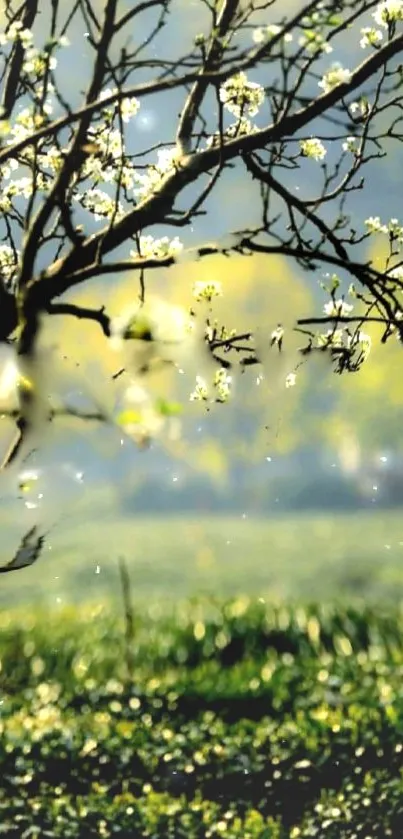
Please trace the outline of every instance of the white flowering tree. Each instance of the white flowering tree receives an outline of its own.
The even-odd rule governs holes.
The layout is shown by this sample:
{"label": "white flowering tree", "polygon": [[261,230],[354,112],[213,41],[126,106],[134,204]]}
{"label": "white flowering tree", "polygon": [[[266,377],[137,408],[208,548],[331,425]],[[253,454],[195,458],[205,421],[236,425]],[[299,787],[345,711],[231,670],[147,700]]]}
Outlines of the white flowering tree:
{"label": "white flowering tree", "polygon": [[[177,34],[186,5],[177,0],[146,0],[132,4],[118,0],[5,0],[0,40],[1,76],[0,146],[0,341],[11,349],[0,373],[0,399],[16,398],[10,413],[18,430],[3,464],[3,469],[26,457],[38,431],[58,412],[51,407],[45,387],[46,361],[38,350],[41,329],[46,318],[79,318],[84,337],[88,321],[97,322],[107,341],[120,351],[127,383],[125,407],[115,420],[142,442],[179,409],[165,400],[152,401],[140,381],[153,363],[177,365],[185,352],[196,353],[200,342],[215,366],[211,382],[199,372],[190,399],[224,401],[230,396],[233,368],[260,364],[262,358],[252,330],[240,334],[211,318],[211,303],[221,292],[220,277],[194,285],[194,308],[185,312],[149,295],[148,280],[152,273],[181,261],[207,259],[210,254],[282,254],[308,273],[329,272],[324,309],[294,324],[300,339],[301,361],[313,353],[329,353],[338,372],[358,370],[371,349],[366,323],[381,324],[383,342],[402,334],[403,227],[397,218],[356,218],[352,209],[357,191],[371,190],[371,166],[401,142],[403,135],[402,53],[403,49],[403,0],[326,0],[283,4],[282,0],[196,0],[191,6],[203,31],[194,31],[180,54]],[[186,229],[196,230],[219,181],[224,181],[236,161],[239,175],[254,183],[260,223],[249,226],[245,207],[245,225],[219,240],[203,240],[202,227],[198,244],[186,245]],[[111,282],[126,271],[139,279],[131,308],[112,319],[105,308],[87,309],[72,300],[73,292],[93,278],[109,276]],[[136,126],[152,97],[163,97],[167,113],[181,103],[172,135],[148,148]],[[69,60],[74,63],[78,37],[85,38],[88,71],[82,96],[69,87]],[[10,569],[32,562],[40,554],[41,538],[33,527]],[[273,352],[286,351],[287,334],[268,318],[267,345]],[[366,258],[365,247],[373,236],[383,242],[384,263],[377,267]],[[90,416],[111,419],[98,410]],[[296,382],[293,370],[285,384]],[[347,47],[351,61],[344,67]]]}

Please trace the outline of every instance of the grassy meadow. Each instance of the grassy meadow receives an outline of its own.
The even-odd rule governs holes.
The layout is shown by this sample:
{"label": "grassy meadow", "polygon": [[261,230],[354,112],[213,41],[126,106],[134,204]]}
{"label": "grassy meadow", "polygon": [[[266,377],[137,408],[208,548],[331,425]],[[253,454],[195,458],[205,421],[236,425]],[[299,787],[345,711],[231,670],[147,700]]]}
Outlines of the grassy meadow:
{"label": "grassy meadow", "polygon": [[0,616],[1,700],[0,735],[0,822],[2,834],[13,839],[52,837],[83,839],[106,837],[170,839],[303,839],[314,836],[335,839],[400,837],[403,829],[403,692],[403,613],[397,608],[272,606],[242,596],[222,602],[214,599],[186,601],[167,610],[151,608],[135,615],[131,645],[126,646],[124,620],[104,606],[62,608],[58,613],[25,608],[3,611]]}
{"label": "grassy meadow", "polygon": [[55,606],[87,600],[115,599],[120,597],[118,566],[119,555],[124,557],[130,570],[135,600],[173,600],[198,594],[215,594],[224,597],[243,593],[277,599],[319,600],[339,596],[356,596],[367,600],[398,599],[402,596],[403,538],[403,514],[399,511],[374,511],[348,515],[287,515],[274,519],[227,517],[122,518],[109,514],[68,519],[49,533],[41,559],[36,565],[21,572],[3,576],[0,581],[0,605],[40,602]]}
{"label": "grassy meadow", "polygon": [[[44,554],[35,567],[0,578],[0,834],[13,839],[90,839],[119,836],[123,839],[323,839],[396,839],[403,834],[403,609],[401,605],[403,521],[398,513],[368,515],[285,517],[273,520],[223,518],[150,520],[84,519],[51,534]],[[131,584],[122,583],[120,556],[124,556]]]}

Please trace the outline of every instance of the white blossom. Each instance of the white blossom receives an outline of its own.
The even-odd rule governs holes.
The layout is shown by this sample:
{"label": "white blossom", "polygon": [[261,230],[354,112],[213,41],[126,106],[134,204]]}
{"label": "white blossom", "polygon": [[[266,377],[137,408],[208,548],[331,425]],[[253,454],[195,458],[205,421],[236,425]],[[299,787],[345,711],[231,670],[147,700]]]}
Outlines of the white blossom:
{"label": "white blossom", "polygon": [[224,131],[222,135],[218,132],[207,138],[206,143],[206,147],[209,148],[219,146],[222,141],[248,135],[254,133],[259,129],[248,119],[243,116],[232,124]]}
{"label": "white blossom", "polygon": [[190,395],[190,401],[206,401],[208,398],[208,388],[206,382],[201,376],[197,375],[196,378],[196,384],[194,389]]}
{"label": "white blossom", "polygon": [[383,38],[383,35],[381,31],[371,27],[365,27],[361,29],[361,34],[360,47],[364,49],[369,46],[378,46]]}
{"label": "white blossom", "polygon": [[[120,100],[120,111],[122,118],[123,122],[127,123],[133,117],[137,114],[140,107],[140,101],[135,97],[125,97]],[[106,98],[118,92],[118,88],[108,89],[103,90],[100,96],[101,100]],[[116,102],[117,106],[119,104],[117,100]]]}
{"label": "white blossom", "polygon": [[324,305],[324,313],[329,316],[334,317],[343,317],[348,315],[353,309],[353,305],[347,303],[343,299],[339,298],[339,299],[330,301]]}
{"label": "white blossom", "polygon": [[324,93],[328,93],[336,87],[342,84],[350,82],[351,76],[351,70],[344,68],[339,64],[334,64],[324,75],[322,79],[318,84],[319,87],[323,89]]}
{"label": "white blossom", "polygon": [[194,283],[193,290],[193,296],[198,302],[205,301],[211,302],[212,299],[216,297],[222,296],[222,286],[220,282],[213,280],[208,281],[198,281]]}
{"label": "white blossom", "polygon": [[389,220],[387,231],[391,239],[398,242],[399,244],[403,244],[403,226],[401,226],[397,218],[393,218]]}
{"label": "white blossom", "polygon": [[38,77],[43,76],[48,68],[51,70],[55,69],[57,65],[57,61],[56,57],[45,52],[42,52],[34,47],[30,47],[26,52],[24,57],[23,70],[27,73],[31,73]]}
{"label": "white blossom", "polygon": [[137,185],[136,190],[141,198],[147,198],[159,189],[164,178],[168,175],[172,175],[176,171],[179,158],[177,147],[170,149],[159,149],[157,153],[157,162],[148,166],[145,173],[135,173],[135,178]]}
{"label": "white blossom", "polygon": [[5,194],[6,193],[0,191],[0,210],[3,212],[8,212],[12,209],[12,204],[9,196]]}
{"label": "white blossom", "polygon": [[346,138],[346,140],[342,145],[342,147],[343,151],[348,152],[355,154],[358,151],[356,143],[357,145],[358,140],[355,136],[350,136]]}
{"label": "white blossom", "polygon": [[0,46],[4,46],[8,43],[12,43],[17,40],[18,40],[22,43],[23,47],[27,47],[31,42],[33,38],[33,34],[29,29],[25,28],[20,20],[12,22],[8,28],[7,32],[0,33]]}
{"label": "white blossom", "polygon": [[264,100],[264,89],[260,84],[248,81],[246,74],[244,72],[240,72],[226,81],[220,88],[219,92],[220,100],[229,111],[239,118],[246,114],[251,117],[257,114]]}
{"label": "white blossom", "polygon": [[18,264],[19,255],[17,251],[15,252],[9,245],[0,245],[0,277],[8,284],[11,282],[16,272]]}
{"label": "white blossom", "polygon": [[226,402],[230,398],[231,392],[232,382],[232,378],[227,372],[225,368],[221,368],[215,373],[213,382],[216,390],[217,394],[218,401],[222,402]]}
{"label": "white blossom", "polygon": [[89,129],[87,136],[87,142],[83,148],[91,151],[93,146],[95,151],[87,155],[81,170],[83,176],[90,179],[96,184],[102,181],[106,183],[119,182],[125,188],[133,188],[135,180],[135,173],[131,161],[124,157],[125,149],[120,130],[112,128],[106,124]]}
{"label": "white blossom", "polygon": [[380,233],[388,233],[388,229],[386,225],[382,224],[379,216],[375,217],[369,216],[364,222],[365,225],[369,234]]}
{"label": "white blossom", "polygon": [[99,127],[95,126],[89,129],[87,137],[87,143],[96,147],[98,155],[103,155],[116,161],[120,161],[124,152],[124,148],[122,136],[119,129],[114,129],[105,124]]}
{"label": "white blossom", "polygon": [[[47,103],[45,103],[41,113],[34,113],[29,108],[25,108],[16,115],[14,122],[11,127],[10,136],[7,142],[10,145],[23,140],[32,135],[39,128],[43,125],[46,119],[47,111]],[[23,154],[27,155],[27,150],[25,150]],[[38,147],[40,144],[39,140]]]}
{"label": "white blossom", "polygon": [[267,32],[264,27],[259,27],[255,29],[254,29],[252,34],[252,38],[254,42],[254,43],[259,44],[263,43],[268,37]]}
{"label": "white blossom", "polygon": [[[282,27],[276,24],[271,24],[264,27],[258,27],[253,30],[252,37],[254,43],[259,44],[263,43],[264,41],[269,40],[281,33]],[[287,32],[283,39],[285,43],[289,43],[293,40],[293,36],[291,32]]]}
{"label": "white blossom", "polygon": [[295,386],[296,382],[296,376],[295,372],[292,372],[288,374],[286,378],[285,383],[286,388],[289,388]]}
{"label": "white blossom", "polygon": [[300,140],[300,146],[303,156],[311,158],[315,160],[323,160],[327,153],[326,148],[320,140],[316,138],[311,138],[304,140]]}
{"label": "white blossom", "polygon": [[326,333],[322,333],[317,336],[317,342],[319,347],[342,347],[344,338],[344,333],[342,329],[329,329]]}
{"label": "white blossom", "polygon": [[41,167],[45,169],[49,169],[53,172],[57,173],[62,166],[63,162],[63,153],[55,146],[53,146],[44,153],[40,155],[40,161]]}
{"label": "white blossom", "polygon": [[237,122],[233,123],[226,129],[225,134],[226,137],[231,138],[243,136],[248,135],[257,131],[257,127],[248,119],[245,117],[241,117]]}
{"label": "white blossom", "polygon": [[389,270],[387,276],[400,281],[401,282],[403,282],[403,265],[401,265],[393,268]]}
{"label": "white blossom", "polygon": [[367,117],[370,109],[370,106],[367,99],[364,97],[357,101],[353,101],[349,106],[349,111],[353,117],[356,113],[358,117],[363,118]]}
{"label": "white blossom", "polygon": [[275,344],[279,346],[281,345],[282,340],[284,336],[284,328],[280,325],[278,325],[275,330],[272,331],[271,336],[271,345]]}
{"label": "white blossom", "polygon": [[[116,212],[116,199],[110,196],[106,193],[97,188],[92,188],[81,194],[74,195],[75,200],[79,202],[86,209],[93,213],[95,221],[110,217]],[[116,214],[117,218],[123,214],[123,207],[119,202]]]}
{"label": "white blossom", "polygon": [[132,259],[145,258],[164,258],[170,256],[177,256],[183,249],[183,245],[177,236],[170,240],[168,236],[156,239],[150,235],[140,236],[138,251],[130,250],[130,256]]}
{"label": "white blossom", "polygon": [[372,344],[372,340],[370,336],[366,333],[360,330],[357,334],[348,337],[348,345],[351,350],[357,349],[361,352],[363,356],[363,360],[366,360],[371,350]]}
{"label": "white blossom", "polygon": [[[9,196],[16,197],[21,196],[27,199],[32,195],[33,189],[33,182],[32,177],[27,176],[11,181],[6,190],[6,191]],[[37,187],[39,182],[39,178],[37,181]]]}
{"label": "white blossom", "polygon": [[403,20],[403,0],[382,0],[384,1],[379,3],[375,11],[372,15],[377,25],[387,28],[390,23]]}
{"label": "white blossom", "polygon": [[9,158],[4,166],[2,167],[1,172],[2,177],[6,180],[10,179],[12,171],[15,171],[19,167],[18,161],[14,158]]}

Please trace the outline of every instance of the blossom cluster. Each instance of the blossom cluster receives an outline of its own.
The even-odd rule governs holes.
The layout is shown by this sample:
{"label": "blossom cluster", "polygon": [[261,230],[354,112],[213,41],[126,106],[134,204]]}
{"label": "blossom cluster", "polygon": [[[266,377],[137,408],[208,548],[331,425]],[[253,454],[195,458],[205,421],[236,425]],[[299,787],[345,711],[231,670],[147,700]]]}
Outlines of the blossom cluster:
{"label": "blossom cluster", "polygon": [[[114,127],[115,109],[103,112],[103,121],[92,126],[89,130],[85,142],[82,147],[85,156],[78,178],[92,181],[91,188],[80,192],[75,188],[71,197],[86,209],[93,213],[95,220],[108,217],[115,213],[117,217],[121,216],[123,208],[120,204],[116,209],[116,200],[98,188],[98,184],[118,182],[125,189],[133,189],[136,179],[132,163],[125,155],[124,142],[120,129]],[[30,175],[10,180],[15,170],[24,163],[31,167],[35,154],[32,146],[27,146],[19,155],[19,159],[10,158],[0,170],[0,176],[3,182],[0,200],[0,210],[7,213],[13,208],[12,199],[22,197],[28,200],[34,191],[49,192],[55,176],[61,170],[67,149],[50,144],[46,138],[37,142],[35,179]],[[25,107],[16,116],[12,125],[6,120],[1,121],[2,134],[7,137],[7,144],[12,145],[24,140],[42,126],[53,109],[51,100],[46,98],[40,109]],[[138,99],[126,97],[120,103],[122,117],[125,122],[137,113],[139,106]],[[48,81],[46,89],[47,94],[54,92],[52,84]],[[38,84],[36,92],[39,98],[43,93],[42,86]],[[101,98],[111,95],[115,91],[107,90],[102,93]],[[35,55],[27,50],[25,55],[31,58]],[[61,38],[56,42],[65,45],[65,39]],[[136,180],[142,180],[140,174]]]}
{"label": "blossom cluster", "polygon": [[115,213],[116,218],[122,217],[124,211],[120,202],[116,205],[116,199],[98,188],[94,187],[81,194],[81,193],[75,194],[74,199],[84,208],[90,211],[93,215],[95,220],[101,220],[105,218],[110,218]]}
{"label": "blossom cluster", "polygon": [[303,156],[311,158],[315,160],[323,160],[327,153],[326,148],[320,140],[316,138],[308,138],[310,139],[300,140],[300,146],[301,152]]}
{"label": "blossom cluster", "polygon": [[259,84],[248,80],[245,72],[240,72],[225,81],[219,91],[220,100],[226,109],[236,117],[236,121],[223,131],[223,137],[219,131],[207,138],[206,144],[207,148],[220,145],[223,140],[252,134],[257,131],[256,126],[251,122],[250,118],[256,115],[264,101],[265,95],[264,88]]}
{"label": "blossom cluster", "polygon": [[219,94],[221,103],[222,102],[229,112],[240,118],[246,115],[252,117],[257,114],[264,100],[264,88],[259,84],[248,80],[245,72],[240,72],[226,80],[220,88]]}
{"label": "blossom cluster", "polygon": [[142,236],[140,235],[138,251],[132,250],[130,252],[130,256],[132,259],[145,258],[164,258],[178,255],[183,249],[183,244],[177,236],[172,239],[166,236],[158,239],[156,239],[150,235]]}
{"label": "blossom cluster", "polygon": [[353,153],[351,154],[356,154],[358,150],[357,146],[358,138],[357,138],[353,136],[348,136],[342,146],[343,151]]}
{"label": "blossom cluster", "polygon": [[[27,107],[25,108],[16,115],[13,125],[10,126],[8,144],[9,145],[20,142],[30,136],[39,128],[43,125],[46,119],[52,112],[52,103],[47,99],[43,104],[40,112],[34,112]],[[25,158],[27,159],[27,150],[24,150]],[[31,150],[31,155],[33,154]]]}
{"label": "blossom cluster", "polygon": [[17,270],[18,265],[19,253],[7,245],[0,245],[0,280],[7,286],[11,285]]}
{"label": "blossom cluster", "polygon": [[284,336],[284,329],[280,324],[272,331],[271,336],[271,346],[276,345],[281,349]]}
{"label": "blossom cluster", "polygon": [[387,29],[391,23],[398,21],[403,21],[403,0],[384,0],[379,3],[373,15],[373,17],[377,25],[381,26]]}
{"label": "blossom cluster", "polygon": [[347,303],[341,298],[333,300],[333,299],[324,305],[324,313],[330,317],[344,317],[350,314],[353,309],[353,305]]}
{"label": "blossom cluster", "polygon": [[349,82],[351,78],[351,70],[344,68],[336,62],[324,75],[320,82],[318,82],[318,86],[326,93],[328,93],[338,86]]}
{"label": "blossom cluster", "polygon": [[296,372],[292,372],[287,375],[285,382],[285,385],[287,389],[291,387],[294,387],[296,383]]}
{"label": "blossom cluster", "polygon": [[382,32],[372,27],[365,27],[361,29],[361,34],[360,47],[365,48],[369,46],[373,46],[375,47],[379,46],[381,39],[382,41],[383,36]]}
{"label": "blossom cluster", "polygon": [[43,76],[47,70],[54,70],[57,65],[57,60],[55,56],[46,51],[41,51],[35,47],[31,47],[26,50],[25,56],[23,64],[23,69],[26,73],[31,74],[38,78]]}
{"label": "blossom cluster", "polygon": [[372,345],[372,341],[371,336],[361,330],[359,330],[355,335],[349,336],[348,345],[350,350],[353,351],[358,350],[363,357],[363,360],[366,360],[371,350]]}
{"label": "blossom cluster", "polygon": [[235,122],[230,124],[222,133],[216,132],[206,139],[206,147],[209,148],[219,146],[223,140],[250,135],[258,130],[256,126],[251,121],[245,117],[242,117]]}
{"label": "blossom cluster", "polygon": [[[254,30],[252,35],[254,43],[261,44],[272,39],[277,36],[282,32],[282,27],[276,24],[270,24],[263,27],[258,27]],[[286,32],[283,38],[284,43],[288,43],[293,40],[293,36],[291,32]]]}
{"label": "blossom cluster", "polygon": [[317,337],[317,343],[318,347],[329,348],[333,347],[338,348],[343,346],[344,334],[344,330],[340,328],[335,329],[331,329],[327,330],[327,332],[319,334]]}
{"label": "blossom cluster", "polygon": [[403,283],[403,265],[398,265],[388,271],[388,275],[387,276],[393,279],[395,279]]}
{"label": "blossom cluster", "polygon": [[226,368],[221,368],[215,372],[213,383],[216,391],[217,397],[217,401],[224,402],[228,401],[231,395],[232,377],[227,372]]}
{"label": "blossom cluster", "polygon": [[196,384],[194,389],[190,395],[190,401],[207,401],[208,397],[208,389],[207,384],[204,378],[197,374],[196,379]]}
{"label": "blossom cluster", "polygon": [[[307,53],[311,55],[329,54],[334,50],[322,31],[324,25],[329,24],[329,13],[324,3],[319,3],[314,11],[302,18],[301,23],[303,29],[302,33],[298,39],[299,46],[305,49]],[[256,44],[263,44],[267,41],[269,45],[272,38],[283,34],[283,27],[276,24],[272,24],[267,26],[259,27],[253,30],[253,39]],[[293,41],[293,34],[290,32],[286,32],[281,39],[282,43],[288,43]]]}
{"label": "blossom cluster", "polygon": [[299,39],[299,45],[307,50],[307,52],[312,55],[325,54],[330,54],[333,50],[332,46],[320,32],[313,29],[306,29],[303,34]]}
{"label": "blossom cluster", "polygon": [[[139,100],[135,97],[123,97],[118,105],[123,122],[127,123],[132,118],[137,115],[140,105]],[[117,88],[110,89],[106,87],[99,98],[104,99],[118,92]],[[115,110],[116,105],[112,106]]]}
{"label": "blossom cluster", "polygon": [[370,106],[366,97],[361,97],[360,101],[354,101],[350,103],[349,108],[350,114],[356,119],[363,119],[367,117],[370,110]]}
{"label": "blossom cluster", "polygon": [[[403,20],[403,0],[382,0],[377,6],[372,15],[376,25],[384,29],[388,29],[390,25]],[[383,38],[383,34],[382,29],[375,28],[374,26],[368,26],[361,29],[361,37],[360,44],[361,48],[372,47],[379,47]]]}
{"label": "blossom cluster", "polygon": [[171,149],[159,149],[157,152],[157,162],[148,166],[144,173],[135,172],[136,191],[139,199],[145,199],[149,197],[159,189],[164,178],[168,175],[174,174],[178,165],[178,149],[175,147]]}
{"label": "blossom cluster", "polygon": [[194,283],[193,290],[193,297],[199,302],[204,301],[211,302],[213,298],[222,296],[222,287],[219,281],[212,280],[208,281],[198,281]]}
{"label": "blossom cluster", "polygon": [[[232,382],[232,377],[225,368],[219,368],[214,375],[212,384],[213,390],[213,396],[211,401],[222,402],[227,402],[231,396]],[[196,385],[189,397],[190,401],[208,401],[210,392],[209,387],[204,378],[199,375],[196,378]]]}
{"label": "blossom cluster", "polygon": [[12,44],[16,41],[20,41],[23,47],[27,48],[32,41],[33,37],[32,33],[28,28],[24,28],[22,22],[18,20],[12,22],[5,32],[0,32],[0,46],[4,46],[8,44]]}
{"label": "blossom cluster", "polygon": [[317,344],[318,348],[339,350],[343,349],[349,352],[351,358],[358,357],[360,363],[364,362],[368,357],[370,353],[372,345],[372,339],[368,334],[360,330],[352,334],[345,329],[337,328],[339,329],[330,329],[325,333],[317,335]]}
{"label": "blossom cluster", "polygon": [[374,217],[370,216],[364,221],[368,234],[376,234],[380,233],[389,235],[389,238],[399,244],[403,244],[403,227],[399,222],[397,218],[391,218],[387,224],[382,223],[379,216]]}

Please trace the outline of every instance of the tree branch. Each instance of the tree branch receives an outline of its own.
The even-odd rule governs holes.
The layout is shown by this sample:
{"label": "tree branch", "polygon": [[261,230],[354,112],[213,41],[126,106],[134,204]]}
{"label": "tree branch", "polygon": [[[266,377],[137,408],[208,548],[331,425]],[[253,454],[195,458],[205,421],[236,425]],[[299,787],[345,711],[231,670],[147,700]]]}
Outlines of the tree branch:
{"label": "tree branch", "polygon": [[52,265],[45,273],[42,280],[44,297],[58,296],[69,288],[67,277],[86,265],[93,263],[96,256],[102,256],[113,250],[145,227],[163,221],[167,213],[171,211],[175,200],[181,191],[197,179],[200,174],[218,165],[220,161],[227,162],[240,153],[252,151],[291,136],[329,108],[343,99],[347,94],[352,92],[381,67],[383,63],[403,49],[403,34],[395,38],[363,62],[352,75],[349,82],[341,84],[294,113],[265,128],[254,133],[228,140],[224,145],[213,147],[179,159],[176,170],[162,179],[160,188],[153,196],[145,199],[129,212],[110,229],[106,228],[86,240],[79,249],[74,248],[62,259]]}
{"label": "tree branch", "polygon": [[98,310],[79,306],[75,304],[65,303],[49,303],[46,308],[46,312],[51,315],[63,315],[72,316],[78,319],[90,320],[99,324],[105,336],[110,338],[110,319],[105,313],[103,307]]}

